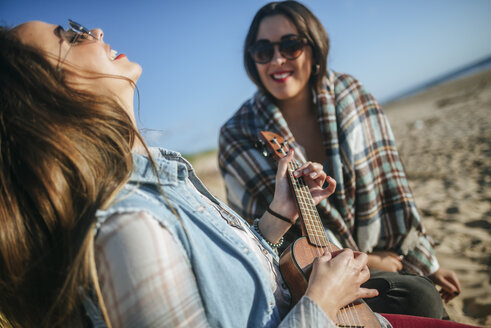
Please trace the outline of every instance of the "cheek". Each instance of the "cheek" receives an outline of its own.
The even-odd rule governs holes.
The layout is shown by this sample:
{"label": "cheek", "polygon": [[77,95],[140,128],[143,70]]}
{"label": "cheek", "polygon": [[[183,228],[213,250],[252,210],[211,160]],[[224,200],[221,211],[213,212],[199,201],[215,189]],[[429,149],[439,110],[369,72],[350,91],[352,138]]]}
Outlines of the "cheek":
{"label": "cheek", "polygon": [[102,47],[94,45],[95,46],[86,45],[84,51],[78,54],[81,60],[83,60],[86,66],[94,71],[101,73],[109,73],[108,70],[112,70],[110,68],[112,63],[109,59],[106,51]]}
{"label": "cheek", "polygon": [[309,79],[312,71],[312,65],[310,61],[305,61],[303,64],[302,70],[301,70],[304,74],[304,78]]}
{"label": "cheek", "polygon": [[313,63],[312,56],[310,48],[307,48],[304,53],[304,55],[302,58],[302,70],[309,78],[312,71],[312,67]]}
{"label": "cheek", "polygon": [[260,79],[263,84],[266,84],[267,82],[267,65],[260,65],[256,64],[256,69],[258,73]]}

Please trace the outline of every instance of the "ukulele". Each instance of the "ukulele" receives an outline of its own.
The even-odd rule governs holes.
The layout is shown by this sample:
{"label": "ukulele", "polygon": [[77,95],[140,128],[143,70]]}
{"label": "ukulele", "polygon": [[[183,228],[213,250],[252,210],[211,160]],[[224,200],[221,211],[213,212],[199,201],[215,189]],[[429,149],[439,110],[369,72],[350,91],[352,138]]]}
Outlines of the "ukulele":
{"label": "ukulele", "polygon": [[[295,178],[292,173],[301,166],[293,159],[288,165],[288,180],[294,196],[298,210],[302,231],[302,236],[293,242],[280,256],[280,272],[292,295],[292,306],[296,304],[305,293],[312,268],[313,261],[327,250],[332,253],[340,250],[329,241],[312,197],[303,177]],[[337,327],[359,327],[380,328],[381,326],[374,313],[361,298],[337,311]],[[262,130],[259,134],[260,141],[278,161],[286,155],[289,148],[284,138],[272,132]]]}

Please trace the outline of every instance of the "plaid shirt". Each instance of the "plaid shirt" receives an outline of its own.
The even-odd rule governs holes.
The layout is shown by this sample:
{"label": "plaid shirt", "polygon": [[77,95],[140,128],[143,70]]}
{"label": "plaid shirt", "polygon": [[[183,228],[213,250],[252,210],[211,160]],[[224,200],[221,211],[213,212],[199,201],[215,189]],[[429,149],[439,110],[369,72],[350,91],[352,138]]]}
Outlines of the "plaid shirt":
{"label": "plaid shirt", "polygon": [[[318,121],[323,138],[324,149],[327,159],[323,169],[337,181],[336,192],[317,207],[324,226],[335,234],[343,246],[367,252],[375,250],[389,250],[404,255],[403,263],[406,270],[423,275],[431,274],[439,268],[431,240],[425,233],[402,165],[388,121],[380,106],[358,81],[349,75],[328,71],[321,88],[315,95]],[[302,146],[297,144],[280,110],[262,92],[257,92],[221,128],[219,140],[219,165],[227,187],[227,196],[230,206],[250,221],[262,215],[273,198],[275,181],[276,164],[262,155],[257,136],[261,130],[273,131],[283,136],[301,157],[305,157]],[[290,242],[301,234],[298,223],[286,236]]]}

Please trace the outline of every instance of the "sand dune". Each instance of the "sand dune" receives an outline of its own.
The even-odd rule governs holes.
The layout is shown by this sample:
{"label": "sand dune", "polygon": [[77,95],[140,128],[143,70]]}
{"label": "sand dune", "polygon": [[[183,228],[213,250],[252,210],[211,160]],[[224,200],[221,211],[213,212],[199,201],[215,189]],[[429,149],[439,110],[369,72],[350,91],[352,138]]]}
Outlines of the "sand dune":
{"label": "sand dune", "polygon": [[[424,225],[436,244],[436,250],[442,266],[456,271],[462,284],[463,291],[461,295],[447,304],[446,308],[452,319],[462,323],[491,326],[491,70],[490,70],[439,85],[411,97],[388,104],[384,108],[392,127],[400,153],[418,206],[422,214]],[[205,156],[196,158],[193,162],[199,176],[212,192],[220,198],[224,199],[224,186],[217,167],[216,153],[209,153]]]}

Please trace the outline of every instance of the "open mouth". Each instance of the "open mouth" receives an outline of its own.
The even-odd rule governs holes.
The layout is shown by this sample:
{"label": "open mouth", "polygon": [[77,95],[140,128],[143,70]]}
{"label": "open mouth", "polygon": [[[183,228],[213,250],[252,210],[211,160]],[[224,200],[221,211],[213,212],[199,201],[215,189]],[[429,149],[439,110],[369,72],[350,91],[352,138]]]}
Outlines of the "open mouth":
{"label": "open mouth", "polygon": [[278,81],[283,81],[293,74],[293,72],[291,71],[287,72],[282,72],[274,73],[269,76],[271,76],[273,80]]}
{"label": "open mouth", "polygon": [[117,53],[119,53],[115,50],[111,49],[110,54],[111,59],[114,60],[117,58]]}

